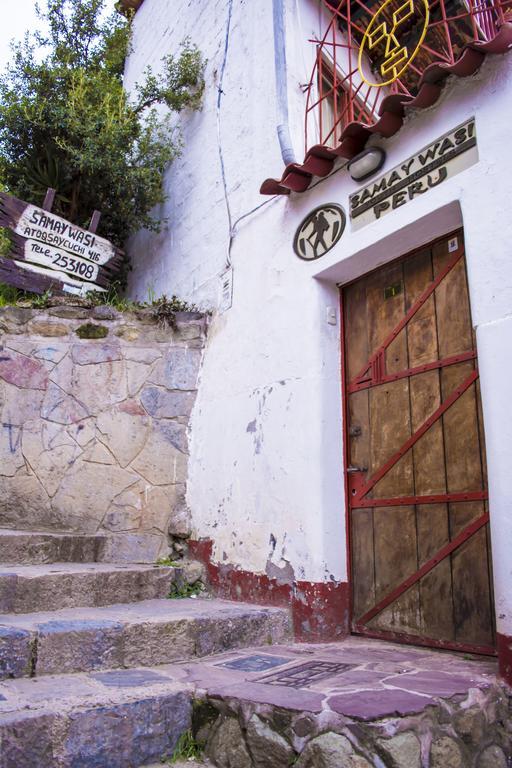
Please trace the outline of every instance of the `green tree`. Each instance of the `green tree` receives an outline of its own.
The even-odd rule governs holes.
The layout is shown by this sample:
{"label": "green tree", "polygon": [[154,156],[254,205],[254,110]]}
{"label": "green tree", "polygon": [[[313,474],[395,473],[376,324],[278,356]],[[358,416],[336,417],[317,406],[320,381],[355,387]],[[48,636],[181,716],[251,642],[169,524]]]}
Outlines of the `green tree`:
{"label": "green tree", "polygon": [[198,109],[203,89],[203,62],[199,50],[186,39],[179,50],[163,59],[160,73],[156,75],[149,68],[130,98],[123,89],[124,62],[130,45],[130,20],[116,13],[106,18],[104,11],[105,0],[46,0],[47,8],[38,14],[46,23],[46,31],[26,36],[24,41],[13,45],[13,58],[0,80],[0,187],[25,200],[40,204],[48,187],[58,189],[54,211],[78,224],[87,225],[93,210],[98,208],[102,214],[99,233],[121,245],[129,234],[142,227],[158,230],[160,224],[149,215],[152,208],[163,201],[162,177],[165,169],[181,150],[180,134],[172,127],[172,115],[186,108]]}

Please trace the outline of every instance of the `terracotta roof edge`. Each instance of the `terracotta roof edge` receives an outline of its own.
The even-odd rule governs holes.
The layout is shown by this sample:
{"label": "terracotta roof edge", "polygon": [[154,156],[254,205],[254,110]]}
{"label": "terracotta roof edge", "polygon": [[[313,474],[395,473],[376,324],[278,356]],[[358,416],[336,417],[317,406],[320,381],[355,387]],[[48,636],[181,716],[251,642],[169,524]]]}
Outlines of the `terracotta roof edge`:
{"label": "terracotta roof edge", "polygon": [[[342,132],[338,146],[334,148],[319,145],[308,150],[303,163],[297,163],[286,167],[280,179],[266,179],[260,187],[260,194],[288,194],[292,192],[304,192],[309,186],[314,175],[322,177],[330,173],[338,155],[350,159],[364,148],[367,140],[374,132],[387,139],[393,135],[402,127],[406,107],[424,109],[433,105],[439,97],[445,80],[451,75],[466,77],[476,72],[487,54],[501,54],[512,48],[512,14],[507,14],[503,23],[492,40],[468,43],[453,64],[433,63],[426,68],[419,81],[417,95],[413,98],[396,94],[390,95],[383,100],[378,118],[374,124],[366,125],[360,122],[349,123]],[[310,155],[323,148],[325,161],[321,166],[310,162]]]}

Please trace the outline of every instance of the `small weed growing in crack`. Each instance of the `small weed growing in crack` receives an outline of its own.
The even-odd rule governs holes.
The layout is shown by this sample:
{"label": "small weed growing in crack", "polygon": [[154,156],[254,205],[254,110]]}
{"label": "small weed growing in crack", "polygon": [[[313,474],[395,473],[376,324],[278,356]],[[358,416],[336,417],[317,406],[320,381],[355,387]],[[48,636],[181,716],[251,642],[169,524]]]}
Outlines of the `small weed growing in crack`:
{"label": "small weed growing in crack", "polygon": [[156,565],[161,566],[178,567],[179,563],[171,558],[170,556],[166,556],[158,559],[157,558]]}
{"label": "small weed growing in crack", "polygon": [[204,591],[204,586],[200,581],[193,584],[171,584],[170,591],[168,597],[170,599],[182,599],[192,597],[196,597]]}
{"label": "small weed growing in crack", "polygon": [[195,740],[190,729],[181,735],[178,741],[175,749],[170,759],[162,762],[175,763],[180,760],[194,759],[201,758],[202,754],[202,749],[198,743]]}

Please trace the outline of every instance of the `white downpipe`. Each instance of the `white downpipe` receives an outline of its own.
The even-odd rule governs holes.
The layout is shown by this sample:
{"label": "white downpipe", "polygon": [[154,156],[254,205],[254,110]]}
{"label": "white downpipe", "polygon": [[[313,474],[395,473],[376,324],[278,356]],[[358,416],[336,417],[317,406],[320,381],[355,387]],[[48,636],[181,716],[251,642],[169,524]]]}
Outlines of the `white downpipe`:
{"label": "white downpipe", "polygon": [[278,122],[277,127],[277,132],[283,160],[286,166],[296,161],[289,128],[287,81],[287,75],[284,6],[285,0],[273,0],[274,55]]}

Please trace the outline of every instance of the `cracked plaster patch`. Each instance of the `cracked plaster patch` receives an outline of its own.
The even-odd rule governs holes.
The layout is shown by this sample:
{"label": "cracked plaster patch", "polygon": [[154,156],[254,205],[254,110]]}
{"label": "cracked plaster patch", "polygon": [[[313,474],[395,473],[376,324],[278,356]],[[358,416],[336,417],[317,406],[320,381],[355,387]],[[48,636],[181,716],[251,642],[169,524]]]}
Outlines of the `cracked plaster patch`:
{"label": "cracked plaster patch", "polygon": [[142,403],[148,414],[156,418],[170,419],[182,416],[190,416],[196,395],[196,392],[180,391],[170,391],[154,386],[143,388],[140,398]]}
{"label": "cracked plaster patch", "polygon": [[290,562],[284,558],[281,558],[277,564],[275,563],[269,558],[266,565],[265,571],[268,577],[276,581],[278,585],[289,585],[294,583],[295,579],[295,572]]}
{"label": "cracked plaster patch", "polygon": [[190,532],[190,524],[188,510],[183,511],[184,485],[174,485],[153,487],[142,481],[118,495],[111,504],[103,522],[103,527],[108,530],[117,532],[139,530],[146,533],[165,533],[169,526],[180,530],[183,535]]}
{"label": "cracked plaster patch", "polygon": [[37,343],[31,340],[23,339],[9,339],[5,344],[5,348],[26,356],[29,357],[36,357],[35,352],[37,348]]}
{"label": "cracked plaster patch", "polygon": [[107,530],[115,532],[131,531],[135,531],[139,529],[142,519],[142,495],[144,491],[145,485],[142,480],[137,484],[119,494],[112,502],[103,520],[102,527]]}

